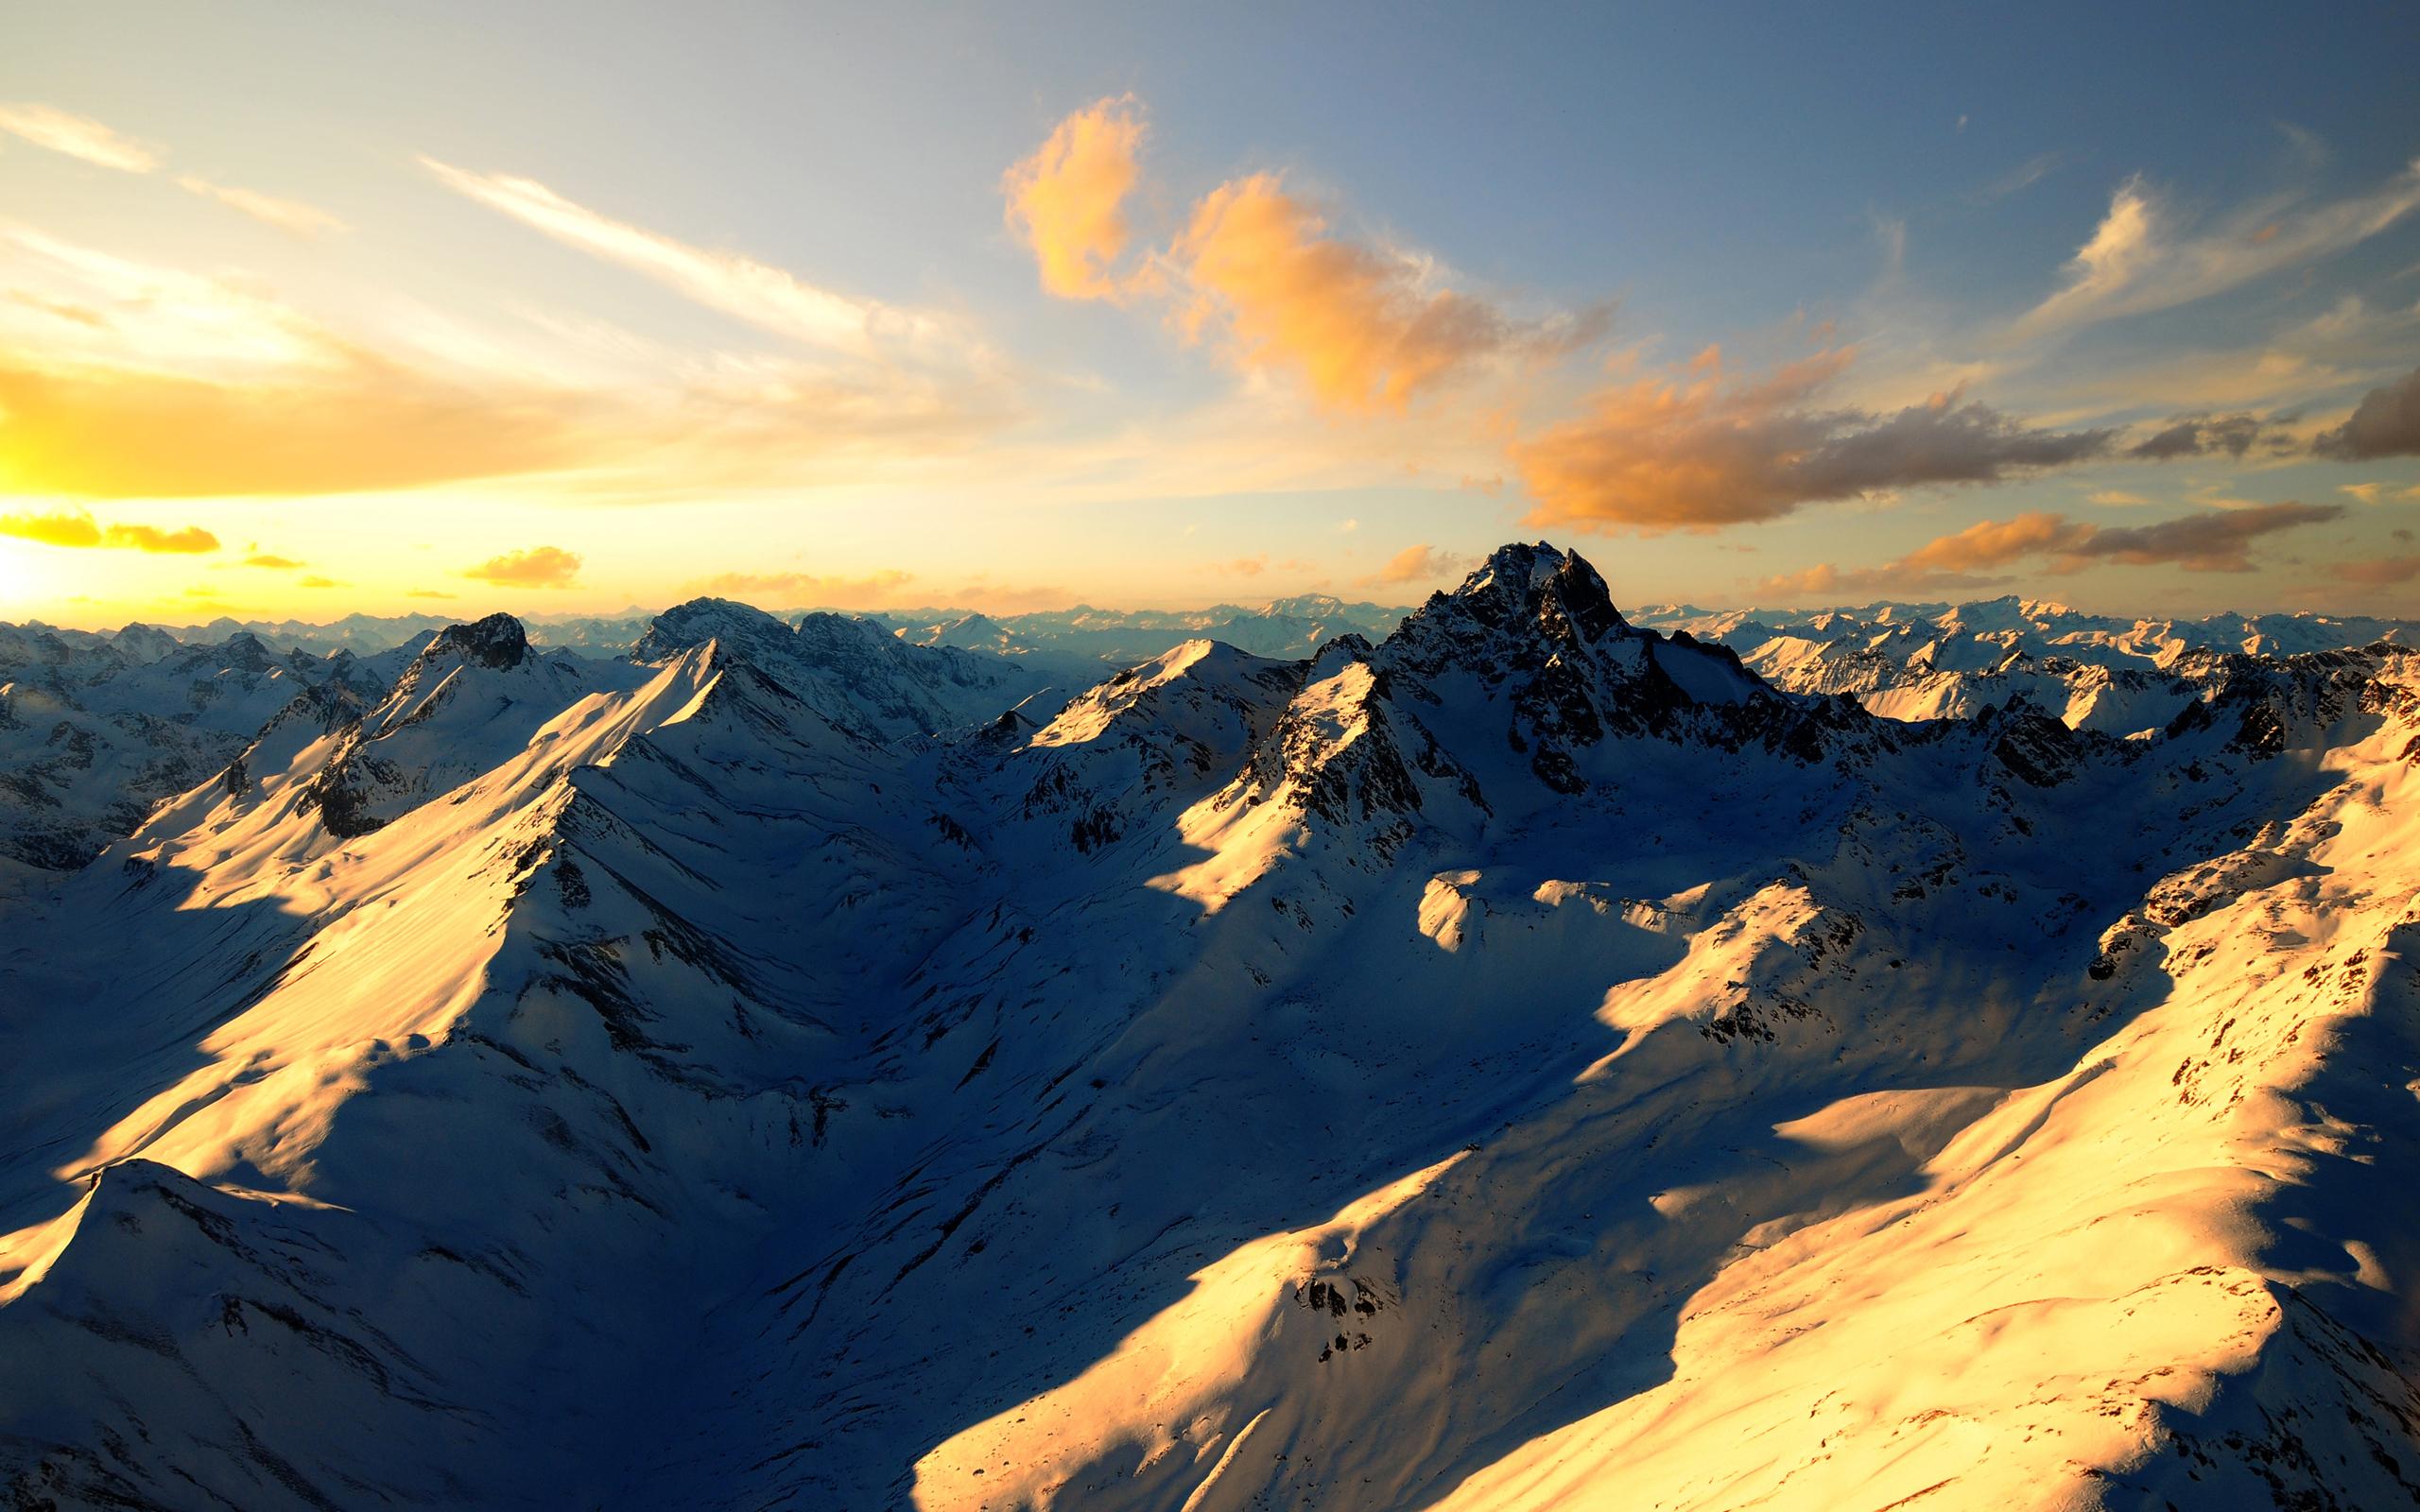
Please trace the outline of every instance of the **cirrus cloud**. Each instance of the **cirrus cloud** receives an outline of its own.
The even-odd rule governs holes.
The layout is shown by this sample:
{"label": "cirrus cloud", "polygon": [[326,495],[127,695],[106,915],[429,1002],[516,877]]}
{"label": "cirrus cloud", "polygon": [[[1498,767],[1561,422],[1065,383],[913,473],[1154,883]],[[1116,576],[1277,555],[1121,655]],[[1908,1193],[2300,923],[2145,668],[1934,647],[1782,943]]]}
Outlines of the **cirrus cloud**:
{"label": "cirrus cloud", "polygon": [[658,281],[701,304],[814,347],[857,356],[878,356],[894,346],[943,342],[952,335],[948,322],[936,316],[818,287],[782,268],[733,252],[702,249],[596,212],[532,180],[510,175],[474,172],[424,156],[419,163],[446,187],[571,247]]}
{"label": "cirrus cloud", "polygon": [[133,173],[148,173],[157,166],[157,157],[147,147],[121,135],[100,122],[43,104],[23,102],[0,105],[0,130],[28,143],[99,166]]}
{"label": "cirrus cloud", "polygon": [[306,239],[348,229],[344,221],[333,215],[310,205],[235,186],[217,183],[189,173],[177,178],[178,185],[190,193],[217,201],[277,229]]}
{"label": "cirrus cloud", "polygon": [[2066,266],[2063,285],[2017,319],[2006,333],[2011,340],[2039,338],[2094,322],[2170,308],[2244,285],[2264,276],[2345,249],[2388,229],[2420,206],[2420,161],[2371,192],[2315,206],[2282,208],[2273,202],[2249,205],[2198,233],[2187,232],[2140,176],[2118,186],[2094,232]]}

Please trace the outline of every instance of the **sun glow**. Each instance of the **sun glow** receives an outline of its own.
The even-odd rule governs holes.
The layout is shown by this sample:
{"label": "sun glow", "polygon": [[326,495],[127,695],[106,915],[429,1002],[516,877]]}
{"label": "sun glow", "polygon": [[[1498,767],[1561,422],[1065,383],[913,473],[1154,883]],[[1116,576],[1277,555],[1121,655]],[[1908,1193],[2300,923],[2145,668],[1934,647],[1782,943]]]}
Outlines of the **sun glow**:
{"label": "sun glow", "polygon": [[20,549],[5,541],[0,541],[0,617],[12,617],[33,598],[36,580],[35,570]]}

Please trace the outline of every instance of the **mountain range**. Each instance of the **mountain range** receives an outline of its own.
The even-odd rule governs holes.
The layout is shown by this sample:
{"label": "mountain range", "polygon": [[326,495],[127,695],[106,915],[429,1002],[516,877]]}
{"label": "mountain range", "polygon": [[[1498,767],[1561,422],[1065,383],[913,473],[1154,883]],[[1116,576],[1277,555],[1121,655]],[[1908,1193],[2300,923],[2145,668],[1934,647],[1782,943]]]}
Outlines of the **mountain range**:
{"label": "mountain range", "polygon": [[1545,543],[1507,546],[1409,614],[1322,599],[1161,625],[1141,616],[783,616],[704,599],[650,617],[607,656],[553,647],[511,616],[419,627],[387,649],[0,630],[0,746],[16,891],[0,899],[0,1478],[19,1505],[1318,1508],[2388,1507],[2420,1501],[2420,662],[2411,624],[2308,618],[2123,624],[2014,601],[1760,617],[1618,609],[1589,562]]}

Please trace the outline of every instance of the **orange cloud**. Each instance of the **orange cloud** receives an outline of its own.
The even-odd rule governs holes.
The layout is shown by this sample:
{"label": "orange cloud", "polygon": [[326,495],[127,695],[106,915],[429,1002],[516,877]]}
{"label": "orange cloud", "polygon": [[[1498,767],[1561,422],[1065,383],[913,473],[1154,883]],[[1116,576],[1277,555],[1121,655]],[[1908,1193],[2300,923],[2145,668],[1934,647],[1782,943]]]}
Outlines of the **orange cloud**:
{"label": "orange cloud", "polygon": [[304,562],[275,554],[258,553],[244,558],[242,565],[248,567],[279,570],[298,569],[305,566]]}
{"label": "orange cloud", "polygon": [[147,173],[157,166],[157,159],[147,147],[121,136],[101,123],[39,103],[0,104],[0,130],[40,146],[97,165],[131,173]]}
{"label": "orange cloud", "polygon": [[1223,184],[1200,201],[1169,257],[1190,282],[1195,297],[1179,319],[1187,335],[1198,340],[1214,328],[1224,328],[1236,360],[1247,369],[1298,371],[1319,403],[1342,411],[1401,408],[1418,393],[1517,343],[1524,335],[1492,304],[1450,290],[1430,287],[1428,264],[1332,236],[1320,211],[1285,190],[1276,175],[1260,174]]}
{"label": "orange cloud", "polygon": [[18,228],[0,231],[0,493],[137,498],[357,492],[579,469],[582,487],[663,498],[727,480],[757,487],[863,475],[868,464],[919,465],[1007,421],[1018,402],[999,374],[963,365],[828,363],[767,355],[652,353],[644,376],[525,360],[511,348],[479,342],[398,353],[371,349],[260,292],[181,270],[135,262]]}
{"label": "orange cloud", "polygon": [[577,412],[564,399],[471,393],[362,355],[342,370],[251,381],[225,381],[125,369],[84,368],[57,371],[11,364],[0,353],[0,490],[98,498],[152,498],[356,491],[534,471],[570,462],[582,451]]}
{"label": "orange cloud", "polygon": [[2005,476],[2083,460],[2106,452],[2114,431],[2058,432],[2030,427],[1988,406],[1948,393],[1888,416],[1819,404],[1821,393],[1851,362],[1849,350],[1826,352],[1738,385],[1721,374],[1719,350],[1707,349],[1678,377],[1648,377],[1601,388],[1582,415],[1513,444],[1512,456],[1536,504],[1528,524],[1594,530],[1705,530],[1788,515],[1799,507],[1926,485],[1998,482]]}
{"label": "orange cloud", "polygon": [[1465,570],[1469,564],[1467,558],[1438,551],[1430,544],[1423,543],[1408,547],[1397,553],[1374,574],[1359,580],[1366,585],[1401,585],[1442,578]]}
{"label": "orange cloud", "polygon": [[717,575],[689,585],[692,593],[737,599],[778,602],[786,606],[805,606],[842,609],[866,609],[896,601],[900,590],[914,579],[912,574],[884,569],[861,577],[833,577],[795,572],[762,574],[733,572]]}
{"label": "orange cloud", "polygon": [[1127,250],[1132,236],[1123,207],[1138,178],[1137,157],[1145,129],[1140,109],[1132,95],[1103,99],[1063,119],[1034,154],[1013,165],[1003,178],[1007,225],[1033,250],[1045,291],[1067,299],[1115,299],[1125,287],[1111,270]]}
{"label": "orange cloud", "polygon": [[2420,579],[2420,553],[2379,558],[2348,559],[2336,563],[2332,570],[2340,580],[2352,584],[2370,587],[2391,586]]}
{"label": "orange cloud", "polygon": [[199,554],[219,550],[220,542],[213,533],[195,525],[170,531],[145,524],[112,524],[103,528],[88,516],[62,513],[50,515],[0,517],[0,534],[60,547],[126,549],[159,554]]}
{"label": "orange cloud", "polygon": [[482,581],[517,586],[560,589],[574,586],[583,558],[551,545],[542,545],[526,550],[512,551],[463,571],[461,576]]}
{"label": "orange cloud", "polygon": [[1964,592],[2003,585],[2007,578],[1915,570],[1895,561],[1879,567],[1843,569],[1823,562],[1803,570],[1766,577],[1755,584],[1752,592],[1760,598],[1787,600],[1827,599],[1837,601],[1848,595],[1867,595]]}
{"label": "orange cloud", "polygon": [[1934,540],[1901,560],[1905,568],[1941,572],[1961,572],[1998,566],[2031,556],[2078,546],[2097,533],[2092,525],[2049,513],[2029,512],[2008,521],[1982,521],[1959,532]]}

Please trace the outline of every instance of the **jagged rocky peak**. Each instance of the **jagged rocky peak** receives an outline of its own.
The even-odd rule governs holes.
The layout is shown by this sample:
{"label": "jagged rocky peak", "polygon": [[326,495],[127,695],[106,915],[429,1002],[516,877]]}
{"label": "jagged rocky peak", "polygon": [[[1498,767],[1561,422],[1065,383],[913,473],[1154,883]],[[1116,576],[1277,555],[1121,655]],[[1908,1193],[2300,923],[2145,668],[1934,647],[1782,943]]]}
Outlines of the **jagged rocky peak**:
{"label": "jagged rocky peak", "polygon": [[[1580,556],[1543,542],[1511,543],[1499,548],[1445,600],[1464,616],[1493,629],[1507,630],[1534,624],[1547,630],[1551,638],[1592,644],[1607,636],[1629,631],[1629,627],[1613,604],[1605,582],[1594,567]],[[1424,613],[1439,605],[1434,598]]]}
{"label": "jagged rocky peak", "polygon": [[792,631],[803,648],[830,649],[862,649],[895,642],[896,638],[882,622],[874,618],[820,610],[801,616]]}
{"label": "jagged rocky peak", "polygon": [[1432,674],[1456,665],[1492,681],[1556,656],[1589,660],[1586,653],[1644,639],[1616,610],[1603,579],[1584,558],[1540,541],[1502,546],[1451,592],[1435,593],[1381,646],[1382,660],[1404,670]]}
{"label": "jagged rocky peak", "polygon": [[499,669],[519,665],[530,652],[526,630],[518,618],[500,611],[470,624],[453,624],[438,633],[421,653],[424,662],[458,658],[465,663]]}
{"label": "jagged rocky peak", "polygon": [[218,650],[216,660],[228,669],[249,672],[265,672],[273,665],[275,660],[265,644],[250,631],[239,629],[226,639]]}
{"label": "jagged rocky peak", "polygon": [[648,630],[631,647],[631,660],[643,663],[667,660],[696,646],[716,641],[725,646],[783,646],[792,638],[790,627],[774,615],[752,606],[722,598],[700,597],[667,609],[650,621]]}
{"label": "jagged rocky peak", "polygon": [[134,621],[115,633],[111,644],[134,665],[147,665],[174,653],[179,647],[179,643],[161,628]]}

